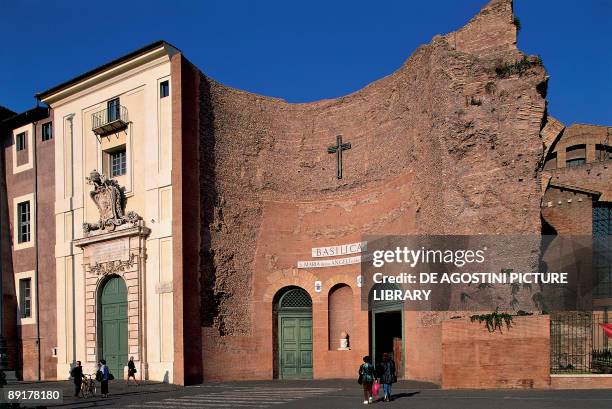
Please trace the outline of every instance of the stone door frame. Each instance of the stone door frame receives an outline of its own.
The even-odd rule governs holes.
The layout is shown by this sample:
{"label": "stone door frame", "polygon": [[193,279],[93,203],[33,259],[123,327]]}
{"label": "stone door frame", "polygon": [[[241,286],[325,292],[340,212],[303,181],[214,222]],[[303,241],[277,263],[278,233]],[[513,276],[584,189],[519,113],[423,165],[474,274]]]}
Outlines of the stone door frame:
{"label": "stone door frame", "polygon": [[[95,369],[98,360],[104,357],[100,356],[100,340],[98,332],[101,318],[100,303],[101,290],[110,277],[119,277],[124,280],[128,292],[127,296],[128,306],[127,316],[128,320],[128,356],[134,356],[134,361],[140,375],[140,379],[148,379],[148,366],[146,358],[146,310],[145,306],[146,272],[146,239],[150,232],[141,220],[138,226],[89,236],[75,241],[75,245],[83,250],[83,270],[85,285],[85,337],[86,357],[84,365],[88,370]],[[124,374],[115,374],[116,379],[122,379]]]}

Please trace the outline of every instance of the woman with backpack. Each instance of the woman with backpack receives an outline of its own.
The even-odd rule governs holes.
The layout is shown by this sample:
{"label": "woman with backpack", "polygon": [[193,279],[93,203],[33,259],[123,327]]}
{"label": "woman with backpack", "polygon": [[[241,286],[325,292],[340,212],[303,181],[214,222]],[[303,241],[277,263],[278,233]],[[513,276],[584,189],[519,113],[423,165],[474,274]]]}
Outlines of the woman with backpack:
{"label": "woman with backpack", "polygon": [[388,353],[383,353],[382,362],[378,366],[378,375],[381,383],[382,383],[384,392],[384,396],[383,400],[387,402],[391,401],[391,385],[397,381],[396,370],[395,364],[393,360]]}
{"label": "woman with backpack", "polygon": [[376,378],[375,367],[372,365],[370,356],[364,356],[363,359],[363,364],[359,368],[359,375],[358,382],[362,385],[364,394],[364,399],[363,404],[369,404],[373,403],[372,388],[374,382]]}

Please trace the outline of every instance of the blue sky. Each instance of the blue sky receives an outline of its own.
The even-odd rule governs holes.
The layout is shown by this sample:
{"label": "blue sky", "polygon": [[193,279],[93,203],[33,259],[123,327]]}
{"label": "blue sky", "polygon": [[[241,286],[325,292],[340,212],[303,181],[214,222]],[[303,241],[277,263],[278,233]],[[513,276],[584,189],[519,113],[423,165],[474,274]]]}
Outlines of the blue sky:
{"label": "blue sky", "polygon": [[[291,102],[303,102],[340,96],[356,91],[371,82],[395,71],[419,45],[429,42],[435,34],[453,31],[463,25],[485,4],[487,0],[431,0],[427,1],[379,0],[329,0],[289,1],[285,0],[125,1],[104,2],[63,0],[32,1],[0,0],[0,37],[4,40],[0,50],[0,104],[19,112],[35,105],[34,93],[42,91],[156,40],[163,39],[180,48],[203,72],[226,85],[265,95],[283,98]],[[518,46],[527,53],[541,55],[550,76],[548,99],[550,113],[567,124],[575,122],[612,125],[612,0],[515,0],[515,13],[521,20]]]}

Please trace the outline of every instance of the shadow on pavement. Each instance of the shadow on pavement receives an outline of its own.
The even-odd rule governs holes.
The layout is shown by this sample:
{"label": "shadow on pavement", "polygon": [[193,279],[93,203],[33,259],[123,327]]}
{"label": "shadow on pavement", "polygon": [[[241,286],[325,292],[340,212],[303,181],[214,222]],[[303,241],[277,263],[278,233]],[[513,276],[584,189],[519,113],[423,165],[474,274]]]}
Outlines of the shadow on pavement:
{"label": "shadow on pavement", "polygon": [[420,393],[420,391],[416,391],[414,392],[406,393],[392,394],[391,396],[391,400],[395,400],[400,399],[406,397],[410,397]]}

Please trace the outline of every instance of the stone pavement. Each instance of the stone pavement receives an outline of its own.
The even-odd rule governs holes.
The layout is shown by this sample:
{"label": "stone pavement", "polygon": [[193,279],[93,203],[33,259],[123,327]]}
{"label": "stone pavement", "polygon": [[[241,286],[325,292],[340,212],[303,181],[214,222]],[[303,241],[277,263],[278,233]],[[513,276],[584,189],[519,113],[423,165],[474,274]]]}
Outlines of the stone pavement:
{"label": "stone pavement", "polygon": [[122,379],[109,382],[109,398],[103,398],[99,396],[100,392],[100,385],[97,381],[97,390],[98,396],[91,398],[73,398],[74,385],[71,381],[54,381],[32,382],[23,382],[11,383],[5,388],[32,389],[61,389],[63,392],[63,403],[58,405],[53,405],[53,407],[66,407],[70,408],[83,407],[94,407],[98,406],[111,407],[116,407],[120,406],[120,401],[129,397],[129,401],[136,400],[154,399],[154,394],[166,393],[183,389],[183,387],[176,385],[145,381],[140,383],[140,386],[135,386],[132,380],[128,387]]}
{"label": "stone pavement", "polygon": [[[310,381],[264,381],[209,383],[185,387],[149,382],[140,387],[132,386],[126,387],[124,382],[112,381],[110,385],[111,396],[107,399],[98,398],[88,399],[75,399],[71,397],[71,384],[67,382],[22,383],[21,386],[45,388],[61,387],[65,394],[64,404],[48,407],[71,408],[89,408],[93,407],[147,409],[201,408],[206,409],[265,409],[353,409],[366,406],[362,404],[362,390],[355,380],[314,380]],[[438,409],[516,409],[520,408],[537,409],[584,409],[610,409],[612,405],[612,390],[442,390],[433,384],[410,381],[401,381],[393,385],[394,401],[389,403],[377,402],[383,408]]]}
{"label": "stone pavement", "polygon": [[[353,409],[367,406],[362,404],[363,398],[361,387],[353,380],[331,380],[327,381],[287,381],[237,382],[200,385],[186,388],[180,392],[171,396],[157,395],[155,399],[129,404],[121,406],[136,409],[166,409],[189,408],[220,409],[249,409],[253,408],[286,409]],[[401,381],[393,386],[394,401],[390,402],[375,402],[381,408],[438,409],[572,409],[612,409],[612,390],[441,390],[435,385],[419,382]]]}

